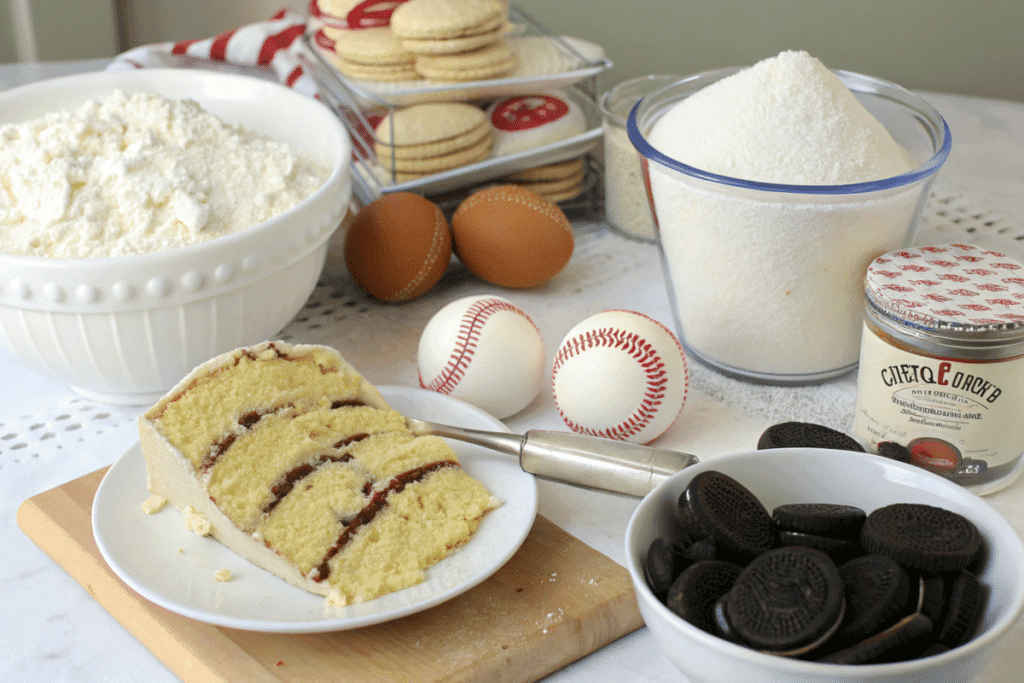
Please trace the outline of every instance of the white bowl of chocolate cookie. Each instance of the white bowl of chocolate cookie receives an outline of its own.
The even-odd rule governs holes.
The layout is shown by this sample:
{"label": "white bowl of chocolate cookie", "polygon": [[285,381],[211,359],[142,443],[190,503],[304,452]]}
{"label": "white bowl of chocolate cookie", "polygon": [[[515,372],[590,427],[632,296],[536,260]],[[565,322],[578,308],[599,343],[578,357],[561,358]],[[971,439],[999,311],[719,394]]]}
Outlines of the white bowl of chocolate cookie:
{"label": "white bowl of chocolate cookie", "polygon": [[982,670],[997,645],[1024,613],[1024,547],[1018,534],[988,503],[953,482],[913,466],[864,453],[810,448],[780,448],[719,456],[680,471],[648,495],[638,506],[626,531],[625,554],[642,616],[666,657],[694,683],[774,682],[969,681]]}
{"label": "white bowl of chocolate cookie", "polygon": [[0,173],[7,191],[0,198],[0,344],[32,370],[64,382],[89,399],[126,404],[150,404],[195,366],[217,353],[272,337],[304,306],[321,273],[330,239],[342,223],[352,195],[349,165],[352,144],[339,120],[322,103],[264,79],[203,70],[142,69],[134,71],[88,73],[39,82],[0,93]]}

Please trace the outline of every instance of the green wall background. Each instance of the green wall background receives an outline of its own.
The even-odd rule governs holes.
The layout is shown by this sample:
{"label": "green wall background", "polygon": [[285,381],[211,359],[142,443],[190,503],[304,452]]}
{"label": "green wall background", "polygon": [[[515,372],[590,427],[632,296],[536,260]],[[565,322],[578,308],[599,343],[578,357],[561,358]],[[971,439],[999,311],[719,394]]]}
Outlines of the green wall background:
{"label": "green wall background", "polygon": [[909,89],[947,92],[1024,101],[1024,0],[514,0],[517,5],[556,33],[579,37],[602,45],[614,67],[601,77],[603,89],[639,75],[666,73],[685,75],[719,67],[748,65],[788,49],[804,49],[829,67],[854,71],[893,81]]}

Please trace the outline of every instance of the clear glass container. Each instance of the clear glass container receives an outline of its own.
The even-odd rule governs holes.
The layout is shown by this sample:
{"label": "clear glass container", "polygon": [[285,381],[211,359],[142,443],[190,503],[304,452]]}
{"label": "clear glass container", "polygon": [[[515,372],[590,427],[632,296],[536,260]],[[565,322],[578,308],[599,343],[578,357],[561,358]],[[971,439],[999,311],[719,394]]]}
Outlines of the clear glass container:
{"label": "clear glass container", "polygon": [[642,157],[668,292],[681,342],[696,359],[728,375],[758,382],[788,385],[817,383],[851,372],[858,362],[863,307],[863,276],[874,257],[912,243],[934,178],[950,151],[950,132],[942,116],[921,98],[892,83],[844,71],[834,72],[873,116],[878,119],[919,165],[912,171],[882,180],[844,185],[790,185],[749,181],[706,172],[664,155],[646,140],[655,122],[676,102],[740,70],[731,68],[696,74],[649,94],[634,107],[627,120],[628,135]]}
{"label": "clear glass container", "polygon": [[655,239],[654,223],[644,183],[639,153],[629,139],[626,128],[628,114],[642,98],[654,91],[678,81],[680,77],[673,75],[648,75],[624,81],[604,93],[599,101],[602,119],[604,158],[605,220],[617,232],[628,237],[653,243]]}

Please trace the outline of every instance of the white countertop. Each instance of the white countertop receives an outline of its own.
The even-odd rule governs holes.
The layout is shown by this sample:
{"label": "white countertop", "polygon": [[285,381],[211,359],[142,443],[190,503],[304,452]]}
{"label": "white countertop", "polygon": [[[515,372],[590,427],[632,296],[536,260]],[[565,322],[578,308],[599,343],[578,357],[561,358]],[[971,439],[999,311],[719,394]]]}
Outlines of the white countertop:
{"label": "white countertop", "polygon": [[[116,461],[136,440],[135,409],[106,406],[78,398],[61,385],[32,374],[0,350],[0,538],[6,559],[0,564],[0,642],[5,643],[0,661],[0,680],[101,682],[178,680],[17,527],[14,515],[22,500]],[[923,94],[947,119],[953,134],[953,151],[940,176],[918,240],[919,244],[969,240],[1024,257],[1024,104],[928,93]],[[308,307],[284,332],[296,341],[334,345],[374,383],[416,386],[415,354],[420,330],[440,307],[459,296],[496,291],[455,266],[428,296],[404,306],[381,306],[364,296],[348,279],[342,263],[329,258],[326,275]],[[500,292],[528,312],[542,331],[549,363],[561,338],[577,321],[606,308],[634,309],[673,326],[655,247],[610,234],[602,225],[577,225],[577,250],[567,269],[546,286],[526,292]],[[756,386],[728,379],[700,366],[691,365],[691,391],[681,417],[657,445],[695,453],[703,459],[729,452],[753,449],[762,430],[775,422],[804,419],[846,430],[852,417],[855,383],[853,375],[817,387],[787,388]],[[540,481],[540,514],[621,564],[623,533],[637,500]],[[631,680],[652,683],[685,680],[657,648],[647,629],[642,629],[549,676],[545,681],[563,683]],[[1011,683],[1021,679],[1015,654],[1024,648],[1024,624],[1018,624],[978,680],[987,683]],[[102,69],[105,61],[66,64],[0,66],[0,89],[76,71]],[[563,428],[549,393],[544,391],[525,411],[505,421],[510,429]],[[1024,535],[1024,483],[1023,479],[987,499]]]}

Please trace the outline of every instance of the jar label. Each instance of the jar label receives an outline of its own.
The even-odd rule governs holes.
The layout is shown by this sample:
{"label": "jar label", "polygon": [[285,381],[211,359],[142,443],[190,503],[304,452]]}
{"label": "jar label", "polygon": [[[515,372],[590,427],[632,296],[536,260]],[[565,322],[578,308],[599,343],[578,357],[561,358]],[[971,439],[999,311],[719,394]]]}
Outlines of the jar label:
{"label": "jar label", "polygon": [[1024,356],[998,361],[970,362],[917,355],[888,344],[865,325],[862,341],[853,432],[874,448],[882,441],[893,441],[908,448],[913,463],[942,474],[950,474],[982,463],[989,468],[1011,463],[1024,452],[1024,422],[1019,415],[1024,398]]}

